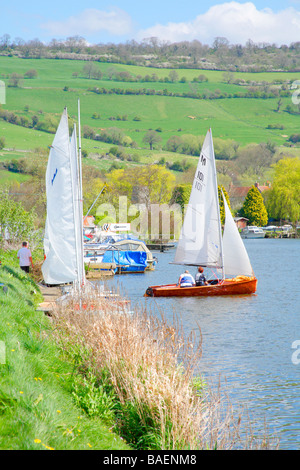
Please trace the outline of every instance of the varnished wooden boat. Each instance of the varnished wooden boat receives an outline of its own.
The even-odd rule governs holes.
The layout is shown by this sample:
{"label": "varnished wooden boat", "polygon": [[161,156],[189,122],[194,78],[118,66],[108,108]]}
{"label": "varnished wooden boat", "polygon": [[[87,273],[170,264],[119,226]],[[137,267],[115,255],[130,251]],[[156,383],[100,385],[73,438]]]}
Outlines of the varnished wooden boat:
{"label": "varnished wooden boat", "polygon": [[205,138],[198,163],[186,212],[174,259],[174,264],[186,266],[200,266],[212,269],[221,278],[210,282],[205,286],[182,287],[176,284],[172,284],[157,286],[149,286],[144,296],[153,297],[179,297],[248,295],[256,292],[257,280],[255,276],[246,250],[222,190],[221,191],[225,214],[224,228],[222,229],[221,222],[214,152],[211,131],[209,130]]}
{"label": "varnished wooden boat", "polygon": [[176,284],[163,285],[159,286],[152,286],[148,287],[144,296],[147,297],[187,297],[210,296],[233,295],[247,295],[256,293],[257,279],[254,277],[238,276],[235,278],[222,280],[203,286],[181,287]]}

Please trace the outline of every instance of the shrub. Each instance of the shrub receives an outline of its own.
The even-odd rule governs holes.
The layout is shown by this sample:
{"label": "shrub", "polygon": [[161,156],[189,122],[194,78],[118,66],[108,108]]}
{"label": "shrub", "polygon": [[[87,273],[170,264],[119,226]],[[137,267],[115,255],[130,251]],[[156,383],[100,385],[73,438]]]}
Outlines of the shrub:
{"label": "shrub", "polygon": [[2,150],[5,146],[5,138],[4,137],[0,137],[0,150]]}

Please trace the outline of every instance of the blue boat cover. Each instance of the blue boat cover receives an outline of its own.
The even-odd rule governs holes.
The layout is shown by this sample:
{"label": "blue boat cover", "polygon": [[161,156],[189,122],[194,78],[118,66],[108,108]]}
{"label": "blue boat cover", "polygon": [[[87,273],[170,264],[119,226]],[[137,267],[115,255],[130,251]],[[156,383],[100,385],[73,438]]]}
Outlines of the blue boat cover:
{"label": "blue boat cover", "polygon": [[103,256],[102,263],[114,263],[121,266],[125,266],[145,268],[147,267],[147,253],[142,251],[127,251],[107,250]]}

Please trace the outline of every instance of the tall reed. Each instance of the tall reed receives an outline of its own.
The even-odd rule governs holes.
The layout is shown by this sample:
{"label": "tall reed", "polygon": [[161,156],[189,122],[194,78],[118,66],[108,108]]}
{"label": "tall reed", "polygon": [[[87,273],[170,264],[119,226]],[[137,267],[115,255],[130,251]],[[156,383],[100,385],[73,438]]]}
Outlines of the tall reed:
{"label": "tall reed", "polygon": [[176,318],[171,326],[163,317],[151,314],[144,308],[130,310],[130,304],[116,295],[109,296],[99,295],[95,292],[88,292],[71,298],[57,307],[54,316],[58,331],[64,335],[60,338],[65,349],[76,347],[88,352],[84,361],[86,367],[93,366],[93,373],[98,375],[99,380],[105,376],[113,390],[117,404],[115,408],[116,424],[121,434],[134,448],[141,449],[191,450],[202,449],[218,449],[268,447],[267,442],[258,443],[252,437],[241,445],[240,430],[241,416],[234,414],[230,406],[226,406],[219,394],[212,393],[203,383],[200,377],[194,377],[195,368],[201,356],[201,334],[198,341],[195,335],[186,336]]}

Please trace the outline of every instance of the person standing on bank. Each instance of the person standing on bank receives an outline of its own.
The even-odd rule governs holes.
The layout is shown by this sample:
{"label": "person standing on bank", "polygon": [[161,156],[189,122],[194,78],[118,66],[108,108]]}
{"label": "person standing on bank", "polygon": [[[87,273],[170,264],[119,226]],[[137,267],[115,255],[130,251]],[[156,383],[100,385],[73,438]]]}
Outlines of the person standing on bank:
{"label": "person standing on bank", "polygon": [[22,248],[20,248],[17,254],[19,261],[20,268],[29,274],[29,270],[30,264],[33,268],[33,264],[31,252],[29,248],[28,249],[28,245],[27,241],[22,243]]}

